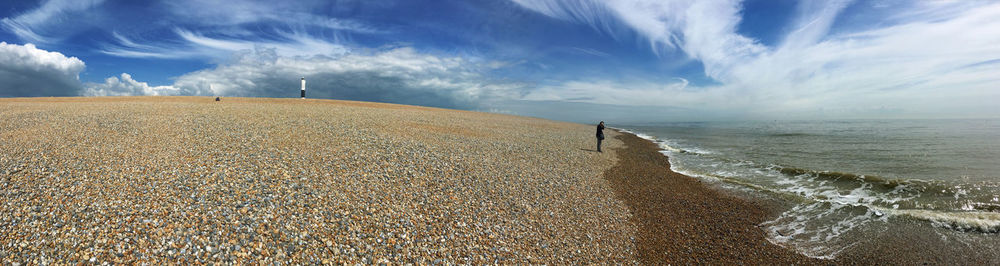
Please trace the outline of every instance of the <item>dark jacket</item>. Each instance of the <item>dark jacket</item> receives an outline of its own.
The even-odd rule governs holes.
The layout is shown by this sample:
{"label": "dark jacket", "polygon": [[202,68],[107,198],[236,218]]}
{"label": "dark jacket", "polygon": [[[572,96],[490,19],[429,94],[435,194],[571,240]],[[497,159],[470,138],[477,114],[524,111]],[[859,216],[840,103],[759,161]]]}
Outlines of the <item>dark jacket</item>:
{"label": "dark jacket", "polygon": [[599,124],[597,127],[596,136],[597,138],[602,140],[606,137],[604,137],[603,129],[605,128],[604,126]]}

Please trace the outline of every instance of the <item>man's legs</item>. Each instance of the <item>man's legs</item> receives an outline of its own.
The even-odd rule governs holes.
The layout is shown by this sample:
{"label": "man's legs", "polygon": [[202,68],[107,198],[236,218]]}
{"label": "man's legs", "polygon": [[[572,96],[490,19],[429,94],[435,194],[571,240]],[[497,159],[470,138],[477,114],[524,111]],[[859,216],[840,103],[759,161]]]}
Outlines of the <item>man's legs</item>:
{"label": "man's legs", "polygon": [[601,149],[601,145],[602,139],[598,138],[597,141],[597,150],[598,152],[602,152]]}

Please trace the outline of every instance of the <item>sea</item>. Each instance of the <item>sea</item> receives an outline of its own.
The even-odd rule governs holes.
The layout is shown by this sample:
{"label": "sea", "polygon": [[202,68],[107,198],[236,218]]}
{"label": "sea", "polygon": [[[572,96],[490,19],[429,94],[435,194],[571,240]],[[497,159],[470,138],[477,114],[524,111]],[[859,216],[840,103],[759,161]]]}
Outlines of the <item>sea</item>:
{"label": "sea", "polygon": [[1000,119],[969,119],[965,120],[883,120],[684,122],[654,123],[614,126],[655,142],[669,158],[671,169],[677,172],[719,184],[723,187],[767,196],[787,204],[783,213],[761,224],[771,242],[794,249],[811,257],[834,258],[841,252],[859,243],[886,236],[894,226],[909,226],[904,232],[926,234],[944,245],[963,245],[971,249],[993,249],[1000,232]]}

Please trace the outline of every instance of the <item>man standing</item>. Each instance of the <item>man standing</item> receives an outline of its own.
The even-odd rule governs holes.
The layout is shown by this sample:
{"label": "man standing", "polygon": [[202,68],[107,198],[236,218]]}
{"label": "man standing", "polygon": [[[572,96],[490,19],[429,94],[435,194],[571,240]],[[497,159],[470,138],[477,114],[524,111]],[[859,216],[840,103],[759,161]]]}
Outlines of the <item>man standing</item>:
{"label": "man standing", "polygon": [[601,144],[602,140],[606,137],[604,137],[603,129],[605,128],[603,120],[598,124],[596,133],[597,143],[597,150],[598,152],[602,152],[601,148]]}

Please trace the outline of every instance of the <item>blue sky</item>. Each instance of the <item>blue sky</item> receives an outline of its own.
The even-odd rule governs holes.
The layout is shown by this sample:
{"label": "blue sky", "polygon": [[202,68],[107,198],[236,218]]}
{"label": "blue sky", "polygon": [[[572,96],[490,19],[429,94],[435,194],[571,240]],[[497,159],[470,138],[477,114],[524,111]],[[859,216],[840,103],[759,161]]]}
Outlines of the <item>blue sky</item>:
{"label": "blue sky", "polygon": [[299,76],[308,79],[310,97],[400,103],[527,115],[581,122],[593,120],[637,121],[765,119],[914,118],[975,118],[1000,116],[1000,21],[1000,1],[927,1],[657,0],[591,1],[527,0],[465,1],[195,1],[50,0],[46,1],[8,1],[0,5],[0,97],[66,96],[177,95],[272,97],[297,97]]}

